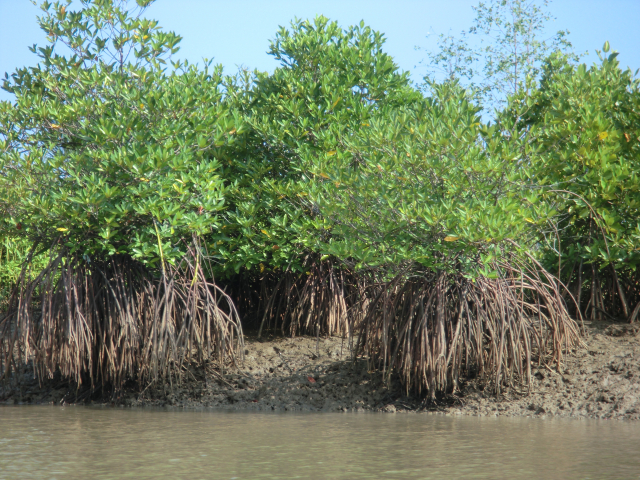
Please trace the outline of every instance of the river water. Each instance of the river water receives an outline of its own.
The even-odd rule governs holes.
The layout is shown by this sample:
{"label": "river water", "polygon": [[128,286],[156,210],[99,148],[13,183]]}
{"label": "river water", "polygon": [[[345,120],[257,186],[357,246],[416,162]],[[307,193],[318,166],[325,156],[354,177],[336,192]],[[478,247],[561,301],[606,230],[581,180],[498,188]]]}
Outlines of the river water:
{"label": "river water", "polygon": [[412,414],[279,414],[110,408],[17,406],[0,408],[0,479],[109,479],[113,478],[232,479],[308,478],[312,479],[409,478],[435,479],[468,478],[578,479],[631,478],[640,479],[640,423],[551,419],[450,417]]}

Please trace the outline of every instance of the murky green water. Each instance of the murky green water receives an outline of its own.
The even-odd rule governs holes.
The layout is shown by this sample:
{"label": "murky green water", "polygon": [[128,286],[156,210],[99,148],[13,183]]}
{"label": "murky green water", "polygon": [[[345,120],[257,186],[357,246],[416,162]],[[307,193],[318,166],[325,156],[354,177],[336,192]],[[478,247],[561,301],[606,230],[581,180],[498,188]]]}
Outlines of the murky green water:
{"label": "murky green water", "polygon": [[640,478],[640,423],[542,419],[460,418],[407,414],[273,414],[82,408],[78,407],[0,407],[0,479],[150,478],[211,479],[309,478],[313,479],[406,478],[514,478],[567,479]]}

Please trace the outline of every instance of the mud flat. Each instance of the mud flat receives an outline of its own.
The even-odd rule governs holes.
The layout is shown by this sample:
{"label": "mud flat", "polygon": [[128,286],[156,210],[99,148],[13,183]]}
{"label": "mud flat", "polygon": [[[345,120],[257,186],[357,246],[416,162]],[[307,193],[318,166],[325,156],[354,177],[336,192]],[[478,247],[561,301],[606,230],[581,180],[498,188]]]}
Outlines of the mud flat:
{"label": "mud flat", "polygon": [[525,416],[550,416],[588,418],[640,420],[640,333],[640,325],[616,324],[601,322],[594,322],[587,325],[584,346],[565,357],[560,373],[547,368],[535,369],[530,395],[506,394],[501,399],[485,396],[468,383],[459,406],[450,406],[445,412],[452,414]]}
{"label": "mud flat", "polygon": [[615,324],[604,322],[587,324],[584,345],[566,357],[559,372],[545,367],[533,369],[534,377],[530,393],[509,391],[498,398],[486,393],[472,381],[466,382],[458,394],[443,396],[432,404],[407,395],[398,382],[385,383],[380,371],[368,371],[366,358],[353,360],[347,340],[339,338],[286,338],[270,337],[259,340],[250,336],[245,339],[244,360],[238,367],[222,371],[214,364],[189,366],[180,384],[150,385],[143,389],[127,388],[117,397],[104,397],[100,391],[79,390],[64,382],[52,380],[39,385],[29,370],[24,371],[13,385],[0,385],[0,404],[44,404],[103,403],[121,406],[168,406],[190,408],[219,408],[243,410],[427,412],[451,415],[512,416],[548,416],[640,420],[640,325]]}

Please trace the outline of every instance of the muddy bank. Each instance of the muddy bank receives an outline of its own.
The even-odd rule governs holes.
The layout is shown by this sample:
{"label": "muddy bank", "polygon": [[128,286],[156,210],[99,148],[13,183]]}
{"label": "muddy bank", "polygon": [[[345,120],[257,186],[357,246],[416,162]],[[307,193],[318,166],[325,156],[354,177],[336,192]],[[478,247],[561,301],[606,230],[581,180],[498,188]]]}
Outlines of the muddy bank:
{"label": "muddy bank", "polygon": [[305,337],[289,338],[267,336],[260,340],[248,335],[245,339],[244,358],[237,368],[228,368],[223,372],[217,364],[191,365],[186,369],[180,384],[152,384],[141,390],[125,389],[117,398],[101,398],[100,392],[79,391],[62,381],[48,381],[39,385],[32,372],[25,370],[19,377],[20,384],[10,387],[0,384],[0,403],[70,404],[77,403],[109,403],[128,406],[169,406],[191,408],[203,408],[219,407],[244,410],[327,411],[375,410],[398,401],[399,384],[386,385],[380,372],[368,372],[366,359],[352,359],[348,340],[334,337],[326,338]]}
{"label": "muddy bank", "polygon": [[616,324],[604,322],[594,322],[587,325],[584,345],[565,357],[560,373],[547,368],[535,369],[530,395],[518,395],[512,392],[499,399],[487,397],[468,384],[459,406],[451,406],[445,410],[450,414],[528,416],[554,416],[565,417],[640,420],[640,333],[640,325]]}
{"label": "muddy bank", "polygon": [[368,371],[366,359],[351,359],[348,341],[338,338],[246,338],[243,361],[239,368],[222,372],[215,364],[189,366],[180,385],[150,385],[143,389],[127,388],[117,397],[104,397],[100,391],[78,390],[63,382],[52,380],[39,385],[30,371],[24,371],[13,386],[0,385],[0,403],[70,404],[75,403],[106,403],[125,406],[169,406],[191,408],[220,408],[245,410],[430,412],[454,415],[551,416],[640,420],[640,335],[638,326],[595,322],[587,326],[585,345],[566,357],[560,373],[546,368],[534,368],[534,378],[530,395],[509,391],[498,399],[481,391],[473,382],[466,382],[457,396],[448,395],[428,404],[406,395],[399,383],[385,384],[380,371]]}

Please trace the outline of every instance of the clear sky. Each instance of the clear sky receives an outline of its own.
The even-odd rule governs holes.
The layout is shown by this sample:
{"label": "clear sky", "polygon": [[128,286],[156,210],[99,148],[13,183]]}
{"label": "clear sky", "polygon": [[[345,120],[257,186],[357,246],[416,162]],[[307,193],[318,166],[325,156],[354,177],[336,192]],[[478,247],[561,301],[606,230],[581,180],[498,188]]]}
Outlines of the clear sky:
{"label": "clear sky", "polygon": [[[205,57],[223,64],[227,72],[234,73],[238,66],[271,71],[277,63],[266,53],[269,43],[280,25],[288,25],[293,18],[312,18],[319,13],[336,20],[344,27],[362,21],[386,34],[387,50],[395,59],[401,69],[411,71],[414,80],[419,81],[425,72],[419,61],[426,56],[414,47],[434,48],[437,34],[450,32],[456,34],[470,26],[474,17],[472,8],[479,0],[225,0],[158,0],[146,12],[146,17],[158,19],[163,28],[174,31],[184,37],[178,57],[197,63]],[[610,42],[612,48],[620,52],[619,58],[623,67],[640,68],[640,0],[554,0],[550,6],[550,12],[558,19],[549,25],[552,31],[566,29],[571,32],[569,37],[578,52],[589,51],[591,55],[583,60],[590,64],[595,61],[594,49],[601,49],[606,39]],[[37,28],[36,19],[39,9],[31,4],[30,0],[0,0],[0,75],[13,72],[16,68],[34,64],[36,58],[27,48],[34,43],[46,44],[44,34]],[[0,89],[0,99],[10,99],[10,95]]]}

